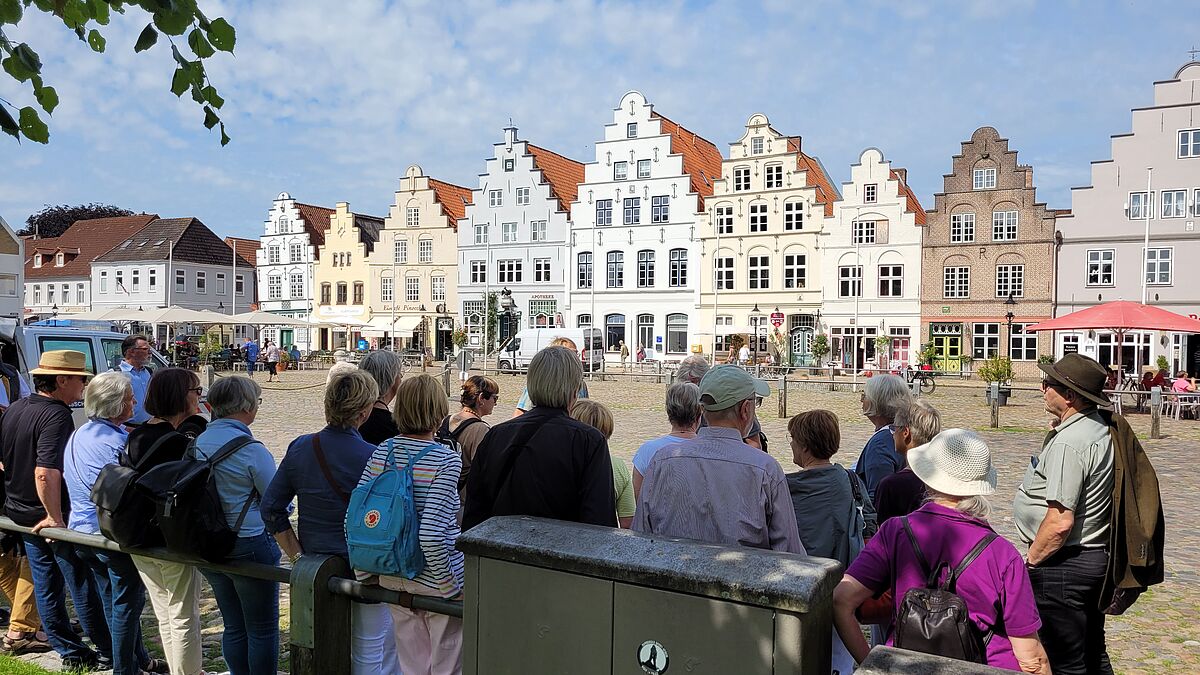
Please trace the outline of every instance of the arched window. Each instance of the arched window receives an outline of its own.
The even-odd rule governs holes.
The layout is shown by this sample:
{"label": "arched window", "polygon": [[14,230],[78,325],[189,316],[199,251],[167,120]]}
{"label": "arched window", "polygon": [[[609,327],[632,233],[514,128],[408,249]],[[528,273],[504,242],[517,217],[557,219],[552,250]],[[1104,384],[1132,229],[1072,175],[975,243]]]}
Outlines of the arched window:
{"label": "arched window", "polygon": [[289,232],[290,222],[287,217],[281,217],[278,222],[277,233],[285,233]]}
{"label": "arched window", "polygon": [[289,247],[289,259],[291,263],[299,263],[303,261],[303,247],[301,243],[297,242],[292,242]]}
{"label": "arched window", "polygon": [[612,251],[607,254],[607,288],[619,288],[623,287],[623,252],[619,251]]}
{"label": "arched window", "polygon": [[619,351],[619,343],[625,339],[626,327],[626,318],[624,314],[610,314],[606,316],[606,343],[608,351]]}
{"label": "arched window", "polygon": [[636,348],[654,348],[654,316],[650,314],[639,314],[637,317],[637,343]]}
{"label": "arched window", "polygon": [[577,318],[577,327],[584,328],[590,328],[592,324],[592,319],[590,314],[580,314]]}
{"label": "arched window", "polygon": [[688,319],[686,315],[681,313],[676,313],[667,315],[666,352],[674,354],[679,354],[687,352]]}
{"label": "arched window", "polygon": [[637,255],[638,259],[637,284],[638,288],[652,288],[654,285],[655,252],[652,250],[640,250]]}
{"label": "arched window", "polygon": [[268,276],[268,299],[274,300],[282,298],[282,275],[278,273],[273,273]]}
{"label": "arched window", "polygon": [[669,287],[683,287],[687,285],[688,263],[688,254],[686,249],[678,248],[669,250]]}
{"label": "arched window", "polygon": [[281,246],[277,245],[272,245],[268,247],[268,264],[281,264]]}
{"label": "arched window", "polygon": [[577,287],[581,289],[588,289],[592,288],[593,280],[593,253],[588,251],[578,253]]}
{"label": "arched window", "polygon": [[336,289],[336,304],[341,305],[346,305],[348,300],[348,287],[346,282],[338,282]]}

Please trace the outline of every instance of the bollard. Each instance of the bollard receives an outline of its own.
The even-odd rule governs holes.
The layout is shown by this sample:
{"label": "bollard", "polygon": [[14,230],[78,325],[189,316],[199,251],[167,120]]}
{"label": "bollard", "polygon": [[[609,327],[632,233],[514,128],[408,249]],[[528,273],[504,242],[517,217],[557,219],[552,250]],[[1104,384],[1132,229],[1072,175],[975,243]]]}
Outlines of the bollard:
{"label": "bollard", "polygon": [[442,383],[448,397],[451,397],[450,363],[446,363],[442,373]]}
{"label": "bollard", "polygon": [[999,382],[993,382],[989,384],[989,388],[991,399],[991,411],[990,428],[999,428]]}
{"label": "bollard", "polygon": [[290,607],[291,625],[290,634],[291,672],[295,675],[313,675],[348,672],[351,664],[351,602],[350,597],[328,593],[328,581],[334,577],[354,577],[346,560],[338,556],[309,555],[303,556],[296,561],[291,573]]}
{"label": "bollard", "polygon": [[203,378],[207,383],[207,387],[211,388],[216,379],[216,375],[215,368],[211,365],[205,365],[203,368]]}
{"label": "bollard", "polygon": [[919,398],[920,394],[921,380],[915,377],[910,381],[910,385],[912,392],[913,398]]}
{"label": "bollard", "polygon": [[1150,408],[1151,422],[1150,439],[1156,439],[1161,438],[1160,424],[1161,420],[1162,396],[1162,387],[1156,386],[1151,389],[1150,398]]}
{"label": "bollard", "polygon": [[788,396],[786,375],[780,375],[777,386],[779,394],[778,413],[779,418],[787,418],[787,394]]}
{"label": "bollard", "polygon": [[662,383],[663,379],[662,380],[663,368],[663,361],[660,360],[656,362],[657,364],[657,370],[658,374],[657,381],[658,383]]}
{"label": "bollard", "polygon": [[829,373],[828,377],[829,383],[829,391],[832,392],[836,391],[836,388],[834,380],[834,368],[831,363],[828,367]]}

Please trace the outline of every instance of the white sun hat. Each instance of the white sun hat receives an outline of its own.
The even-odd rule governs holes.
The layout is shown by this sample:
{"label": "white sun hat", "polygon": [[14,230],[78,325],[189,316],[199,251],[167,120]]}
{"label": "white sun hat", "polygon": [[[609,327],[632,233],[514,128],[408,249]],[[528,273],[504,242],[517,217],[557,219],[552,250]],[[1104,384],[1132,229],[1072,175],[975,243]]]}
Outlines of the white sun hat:
{"label": "white sun hat", "polygon": [[907,453],[907,460],[910,468],[930,489],[950,496],[967,497],[993,494],[996,488],[997,472],[991,462],[990,451],[985,441],[976,433],[963,429],[948,429],[938,434],[926,444],[912,449]]}

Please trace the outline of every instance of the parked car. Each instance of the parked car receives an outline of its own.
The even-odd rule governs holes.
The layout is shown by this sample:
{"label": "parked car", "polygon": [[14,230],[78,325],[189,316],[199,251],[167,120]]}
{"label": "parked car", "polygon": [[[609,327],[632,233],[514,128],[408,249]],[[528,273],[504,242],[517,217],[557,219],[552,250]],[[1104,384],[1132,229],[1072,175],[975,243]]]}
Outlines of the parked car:
{"label": "parked car", "polygon": [[597,328],[532,328],[519,331],[501,350],[498,367],[502,371],[523,372],[528,366],[534,355],[556,338],[567,338],[573,341],[579,349],[582,364],[585,371],[597,370],[601,368],[604,356],[603,333]]}

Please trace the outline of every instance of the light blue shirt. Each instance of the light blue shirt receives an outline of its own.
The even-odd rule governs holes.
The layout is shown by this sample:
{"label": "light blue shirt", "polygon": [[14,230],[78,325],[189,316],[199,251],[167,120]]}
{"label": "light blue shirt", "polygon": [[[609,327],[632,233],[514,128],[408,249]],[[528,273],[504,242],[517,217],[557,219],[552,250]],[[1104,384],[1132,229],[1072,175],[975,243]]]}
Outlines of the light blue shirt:
{"label": "light blue shirt", "polygon": [[130,377],[134,396],[134,412],[130,422],[140,425],[153,417],[145,409],[145,403],[149,382],[152,374],[150,370],[144,367],[136,368],[123,359],[119,365],[120,370]]}
{"label": "light blue shirt", "polygon": [[668,434],[664,436],[650,440],[642,444],[635,453],[632,459],[632,463],[635,469],[644,477],[646,474],[651,461],[659,450],[670,445],[688,440]]}
{"label": "light blue shirt", "polygon": [[[231,528],[235,526],[242,509],[253,490],[257,490],[258,496],[250,507],[237,536],[244,538],[262,534],[265,530],[257,502],[266,492],[277,470],[272,455],[261,442],[256,441],[241,448],[228,458],[215,466],[214,474],[216,486],[228,524]],[[224,444],[238,436],[252,436],[249,428],[241,422],[228,418],[222,418],[212,421],[195,441],[196,458],[207,458],[217,453]]]}
{"label": "light blue shirt", "polygon": [[128,435],[123,429],[106,420],[90,420],[75,431],[68,441],[63,464],[63,475],[70,501],[70,510],[66,527],[83,533],[96,534],[100,532],[95,505],[90,498],[91,490],[104,466],[117,462],[120,454],[125,449]]}

